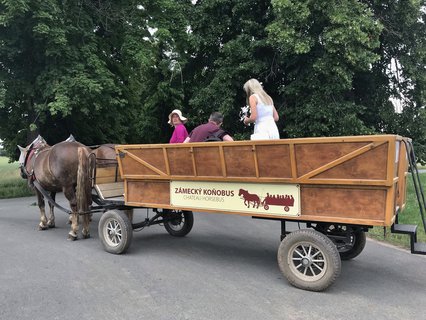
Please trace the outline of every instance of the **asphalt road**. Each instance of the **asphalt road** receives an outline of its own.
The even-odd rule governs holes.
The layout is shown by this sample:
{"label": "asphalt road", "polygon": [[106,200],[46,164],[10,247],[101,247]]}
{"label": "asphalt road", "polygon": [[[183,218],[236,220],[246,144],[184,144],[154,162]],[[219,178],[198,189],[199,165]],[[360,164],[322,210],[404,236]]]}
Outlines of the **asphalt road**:
{"label": "asphalt road", "polygon": [[[233,215],[196,213],[194,227],[186,238],[173,238],[160,226],[154,226],[135,233],[131,247],[125,255],[112,255],[104,251],[98,238],[97,225],[100,215],[95,216],[91,226],[92,239],[71,242],[66,240],[68,231],[65,214],[57,212],[57,228],[46,231],[37,231],[39,215],[37,206],[31,206],[36,197],[0,200],[0,319],[168,319],[265,319],[426,319],[426,256],[412,255],[406,251],[368,240],[364,251],[354,260],[342,262],[342,275],[326,292],[318,293],[305,291],[292,287],[279,271],[276,255],[279,244],[280,224],[274,221],[257,220]],[[145,210],[139,210],[137,216],[145,215]]]}

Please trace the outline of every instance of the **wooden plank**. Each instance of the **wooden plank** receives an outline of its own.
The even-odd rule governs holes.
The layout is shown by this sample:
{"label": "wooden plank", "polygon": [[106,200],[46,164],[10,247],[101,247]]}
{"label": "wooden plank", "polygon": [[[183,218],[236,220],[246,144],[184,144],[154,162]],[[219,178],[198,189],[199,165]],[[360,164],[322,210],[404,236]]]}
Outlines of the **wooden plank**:
{"label": "wooden plank", "polygon": [[148,169],[161,176],[167,176],[167,174],[163,171],[159,169],[153,165],[144,160],[140,158],[136,155],[130,152],[125,152],[126,154],[127,155],[137,162],[141,164],[142,166],[147,168]]}
{"label": "wooden plank", "polygon": [[194,164],[194,169],[197,176],[210,177],[210,176],[217,177],[223,177],[223,172],[221,164],[221,155],[218,147],[213,146],[206,148],[194,148],[193,152]]}
{"label": "wooden plank", "polygon": [[227,145],[224,144],[223,148],[224,154],[224,160],[226,165],[227,171],[227,178],[233,177],[240,178],[251,178],[252,180],[256,180],[256,169],[255,164],[253,160],[253,146],[250,144],[242,145],[238,145],[234,146],[229,144]]}
{"label": "wooden plank", "polygon": [[313,177],[318,176],[322,173],[335,167],[341,164],[372,150],[373,149],[387,142],[377,142],[375,143],[371,143],[342,156],[323,165],[305,174],[298,179],[303,180],[308,180]]}
{"label": "wooden plank", "polygon": [[148,180],[144,181],[127,180],[126,183],[127,187],[126,198],[126,202],[133,203],[138,203],[146,205],[154,203],[161,205],[165,204],[170,205],[170,183],[166,181],[159,180],[153,181]]}
{"label": "wooden plank", "polygon": [[110,166],[98,168],[97,166],[96,171],[95,184],[99,184],[110,183],[114,182],[123,181],[119,174],[119,170],[118,169],[117,165]]}
{"label": "wooden plank", "polygon": [[187,148],[170,148],[164,147],[167,153],[167,157],[169,165],[170,175],[165,179],[167,179],[171,176],[194,176],[195,168],[193,164],[193,155],[190,146],[187,146]]}
{"label": "wooden plank", "polygon": [[124,182],[116,182],[114,183],[97,184],[96,183],[95,188],[98,194],[104,199],[110,198],[113,197],[119,197],[124,195]]}
{"label": "wooden plank", "polygon": [[259,174],[259,178],[296,178],[296,174],[292,175],[292,167],[294,166],[291,161],[291,153],[289,145],[255,145],[256,153],[258,170]]}
{"label": "wooden plank", "polygon": [[224,155],[223,146],[219,146],[220,158],[221,165],[222,171],[222,176],[225,177],[227,176],[226,164],[224,160]]}
{"label": "wooden plank", "polygon": [[382,221],[385,220],[385,215],[387,195],[386,189],[364,189],[336,187],[335,186],[325,187],[301,186],[301,202],[302,220],[305,215],[316,216],[331,216],[341,218],[378,220]]}
{"label": "wooden plank", "polygon": [[254,144],[252,147],[253,160],[255,169],[255,177],[258,178],[259,178],[259,167],[257,154],[256,147]]}

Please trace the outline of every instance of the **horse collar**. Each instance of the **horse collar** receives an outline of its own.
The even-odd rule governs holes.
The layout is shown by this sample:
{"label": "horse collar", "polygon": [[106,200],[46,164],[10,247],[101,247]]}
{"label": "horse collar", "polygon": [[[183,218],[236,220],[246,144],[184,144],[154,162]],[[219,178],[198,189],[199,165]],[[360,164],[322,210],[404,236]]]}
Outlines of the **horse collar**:
{"label": "horse collar", "polygon": [[[34,164],[37,157],[42,151],[46,150],[47,149],[42,146],[39,148],[32,148],[32,146],[27,154],[26,159],[25,159],[23,168],[25,172],[25,173],[30,180],[33,181],[36,179],[34,171]],[[31,170],[32,171],[28,172],[27,167],[28,161],[31,161]]]}

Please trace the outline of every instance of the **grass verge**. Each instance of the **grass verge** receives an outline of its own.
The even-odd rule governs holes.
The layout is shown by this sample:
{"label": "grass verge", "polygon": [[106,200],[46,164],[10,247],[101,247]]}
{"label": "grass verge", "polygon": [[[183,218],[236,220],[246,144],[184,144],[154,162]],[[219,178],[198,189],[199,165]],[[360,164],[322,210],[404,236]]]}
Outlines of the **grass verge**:
{"label": "grass verge", "polygon": [[21,178],[19,172],[19,165],[17,162],[13,163],[8,163],[8,157],[0,157],[0,199],[21,197],[34,195],[34,194],[27,185],[27,181]]}

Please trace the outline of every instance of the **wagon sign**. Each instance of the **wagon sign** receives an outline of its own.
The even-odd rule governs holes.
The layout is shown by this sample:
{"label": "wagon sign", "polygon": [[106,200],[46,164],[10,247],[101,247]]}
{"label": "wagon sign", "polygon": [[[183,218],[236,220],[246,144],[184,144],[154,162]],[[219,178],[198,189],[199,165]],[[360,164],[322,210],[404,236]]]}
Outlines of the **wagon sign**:
{"label": "wagon sign", "polygon": [[197,181],[171,181],[170,186],[170,201],[172,206],[177,207],[189,207],[204,210],[216,210],[219,208],[226,212],[240,212],[242,213],[289,216],[300,216],[300,189],[298,184],[270,184],[264,183],[260,184],[246,183],[215,182]]}

